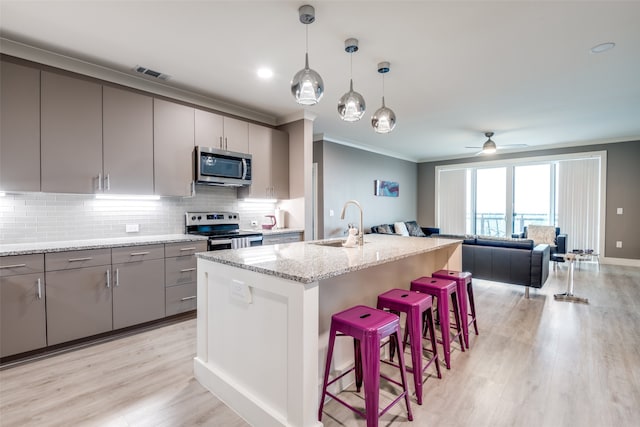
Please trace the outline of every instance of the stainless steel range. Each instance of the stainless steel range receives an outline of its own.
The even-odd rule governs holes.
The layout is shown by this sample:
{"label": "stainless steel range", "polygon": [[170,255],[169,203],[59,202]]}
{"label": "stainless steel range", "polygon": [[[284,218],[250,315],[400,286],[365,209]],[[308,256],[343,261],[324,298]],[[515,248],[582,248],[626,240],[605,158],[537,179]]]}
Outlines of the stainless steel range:
{"label": "stainless steel range", "polygon": [[263,237],[262,233],[258,232],[240,230],[239,225],[239,214],[231,212],[187,212],[185,215],[186,233],[208,236],[208,251],[227,249],[233,249],[252,246],[258,246],[262,245]]}

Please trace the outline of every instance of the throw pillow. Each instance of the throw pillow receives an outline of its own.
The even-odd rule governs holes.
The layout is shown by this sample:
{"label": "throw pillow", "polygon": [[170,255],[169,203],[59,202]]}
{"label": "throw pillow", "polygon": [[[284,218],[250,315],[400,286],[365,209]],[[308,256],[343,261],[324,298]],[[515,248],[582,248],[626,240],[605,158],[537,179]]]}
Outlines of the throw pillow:
{"label": "throw pillow", "polygon": [[395,234],[401,235],[404,236],[409,236],[409,233],[406,226],[404,222],[395,222],[394,224]]}
{"label": "throw pillow", "polygon": [[527,238],[533,240],[535,245],[544,244],[555,245],[555,239],[556,235],[554,226],[529,225],[527,228]]}
{"label": "throw pillow", "polygon": [[418,225],[416,221],[407,221],[409,222],[405,222],[406,227],[410,236],[421,237],[426,237],[426,236],[419,225]]}
{"label": "throw pillow", "polygon": [[383,234],[394,234],[392,228],[391,230],[391,226],[387,224],[383,224],[378,226],[378,233]]}

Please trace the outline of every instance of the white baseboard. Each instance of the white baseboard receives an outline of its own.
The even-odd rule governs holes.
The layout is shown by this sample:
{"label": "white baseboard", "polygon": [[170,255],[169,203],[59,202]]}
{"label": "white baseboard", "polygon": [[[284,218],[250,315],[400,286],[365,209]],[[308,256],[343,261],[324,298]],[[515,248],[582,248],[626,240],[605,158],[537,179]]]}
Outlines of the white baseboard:
{"label": "white baseboard", "polygon": [[610,265],[628,266],[635,267],[640,267],[640,260],[636,259],[615,258],[609,257],[603,257],[600,259],[600,263]]}

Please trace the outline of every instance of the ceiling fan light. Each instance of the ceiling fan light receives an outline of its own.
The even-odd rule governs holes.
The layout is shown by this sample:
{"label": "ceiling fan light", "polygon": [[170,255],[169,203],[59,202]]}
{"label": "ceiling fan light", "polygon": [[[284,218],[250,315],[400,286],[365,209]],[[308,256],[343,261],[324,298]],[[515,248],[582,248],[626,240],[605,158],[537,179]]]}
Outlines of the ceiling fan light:
{"label": "ceiling fan light", "polygon": [[314,70],[309,68],[308,59],[308,54],[305,54],[305,68],[297,72],[294,76],[291,82],[291,93],[295,98],[297,103],[303,105],[314,105],[319,102],[323,95],[324,91],[324,84],[320,75]]}
{"label": "ceiling fan light", "polygon": [[497,150],[496,144],[490,139],[483,144],[482,151],[482,153],[487,154],[494,154]]}
{"label": "ceiling fan light", "polygon": [[385,106],[384,98],[383,96],[382,103],[382,107],[376,110],[372,117],[371,122],[375,132],[378,133],[383,134],[391,132],[394,128],[396,124],[396,115],[392,110]]}
{"label": "ceiling fan light", "polygon": [[351,79],[350,84],[350,90],[339,99],[337,109],[340,117],[343,121],[350,122],[354,122],[360,120],[364,114],[366,109],[365,100],[361,94],[353,90],[353,83]]}

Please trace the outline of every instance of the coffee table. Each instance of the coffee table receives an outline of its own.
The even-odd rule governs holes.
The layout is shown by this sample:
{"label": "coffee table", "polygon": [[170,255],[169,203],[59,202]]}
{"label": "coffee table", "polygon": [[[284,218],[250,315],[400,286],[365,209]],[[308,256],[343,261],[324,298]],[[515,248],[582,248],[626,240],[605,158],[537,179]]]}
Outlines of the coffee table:
{"label": "coffee table", "polygon": [[579,297],[573,294],[573,290],[574,286],[573,280],[574,268],[575,262],[579,260],[579,255],[592,255],[590,254],[586,254],[568,253],[563,255],[564,259],[569,262],[569,272],[567,282],[567,292],[559,294],[554,294],[554,299],[558,301],[576,302],[581,303],[588,304],[588,299]]}

